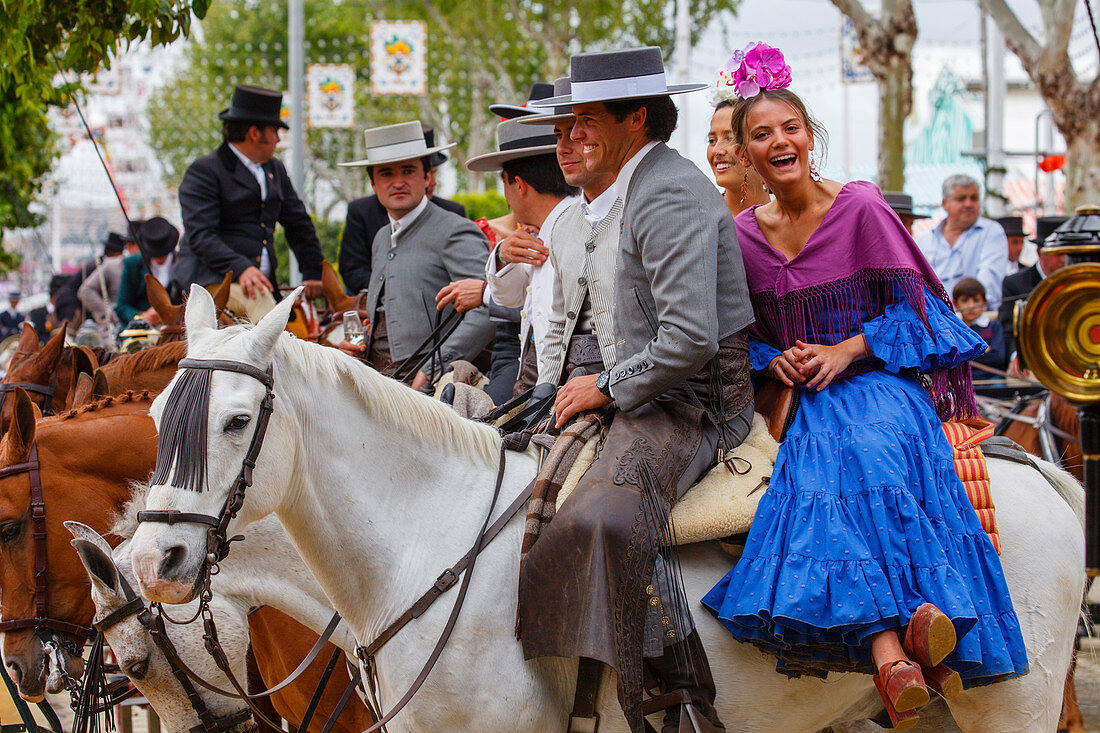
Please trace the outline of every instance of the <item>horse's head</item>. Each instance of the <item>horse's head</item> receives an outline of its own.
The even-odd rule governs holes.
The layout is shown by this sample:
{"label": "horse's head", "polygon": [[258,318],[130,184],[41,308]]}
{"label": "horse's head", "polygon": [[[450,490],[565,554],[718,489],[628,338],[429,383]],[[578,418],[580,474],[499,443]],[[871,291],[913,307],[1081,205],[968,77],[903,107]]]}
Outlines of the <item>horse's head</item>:
{"label": "horse's head", "polygon": [[[31,471],[17,469],[0,476],[0,589],[0,617],[6,621],[45,618],[68,621],[87,599],[82,582],[74,586],[67,582],[64,569],[54,572],[71,552],[58,536],[61,525],[61,507],[44,492],[46,538],[36,547],[34,520],[32,516]],[[77,678],[82,673],[83,663],[80,654],[72,654],[83,640],[46,628],[33,627],[8,630],[4,635],[3,655],[8,672],[17,685],[21,696],[29,700],[40,700],[47,690],[50,662],[43,644],[44,639],[65,640],[61,646],[67,673]],[[11,422],[0,443],[0,469],[25,464],[30,457],[36,434],[37,408],[20,387],[12,393],[13,414]],[[46,582],[49,588],[43,613],[36,597],[36,563],[39,553],[44,553]],[[60,675],[51,676],[50,692],[59,692]]]}
{"label": "horse's head", "polygon": [[[185,318],[189,356],[168,386],[154,402],[150,413],[158,425],[159,439],[156,471],[132,545],[133,569],[143,595],[153,600],[176,604],[190,599],[197,593],[209,569],[208,555],[219,552],[219,547],[207,541],[241,475],[252,475],[245,467],[257,428],[266,418],[261,407],[269,392],[264,380],[298,291],[290,295],[251,329],[232,328],[218,331],[214,301],[204,288],[192,286]],[[265,469],[281,457],[265,450]],[[226,527],[225,535],[232,538],[234,521]],[[252,520],[267,512],[249,512]]]}
{"label": "horse's head", "polygon": [[[54,382],[54,376],[58,368],[64,348],[65,334],[65,326],[40,349],[37,335],[33,327],[28,323],[24,323],[17,349],[10,362],[2,383],[6,384],[19,383],[26,385],[37,385],[48,390]],[[12,420],[13,405],[12,392],[5,392],[0,410],[0,430],[7,430]],[[32,392],[32,400],[41,407],[46,402],[47,396],[44,392]]]}
{"label": "horse's head", "polygon": [[[97,624],[115,613],[108,628],[103,628],[104,637],[111,647],[121,669],[153,706],[166,730],[172,733],[184,733],[201,722],[194,707],[172,669],[171,664],[146,626],[151,617],[142,613],[146,607],[127,606],[135,597],[135,580],[128,569],[131,563],[128,543],[123,543],[114,552],[94,530],[76,522],[68,522],[67,526],[76,539],[72,541],[91,581]],[[228,689],[230,683],[205,650],[202,623],[178,625],[166,622],[165,630],[179,658],[200,677],[213,685]],[[248,638],[247,615],[225,600],[216,597],[209,602],[218,631],[218,638],[238,679],[244,679]],[[239,713],[242,705],[237,701],[214,693],[198,685],[194,685],[203,704],[216,717],[223,718]],[[192,603],[172,613],[179,618],[187,618],[196,611]]]}

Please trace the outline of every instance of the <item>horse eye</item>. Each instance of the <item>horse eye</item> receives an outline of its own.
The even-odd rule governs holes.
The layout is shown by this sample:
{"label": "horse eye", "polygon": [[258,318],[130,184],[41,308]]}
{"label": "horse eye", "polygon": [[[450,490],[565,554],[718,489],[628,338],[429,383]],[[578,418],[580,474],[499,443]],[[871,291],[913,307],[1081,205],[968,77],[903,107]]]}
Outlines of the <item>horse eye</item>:
{"label": "horse eye", "polygon": [[20,533],[22,527],[22,523],[18,521],[5,522],[7,523],[0,524],[0,541],[8,542],[14,540]]}
{"label": "horse eye", "polygon": [[148,669],[148,658],[144,658],[127,665],[126,672],[129,676],[135,679],[143,679],[147,673]]}
{"label": "horse eye", "polygon": [[247,415],[238,415],[229,420],[225,427],[225,431],[239,431],[248,425],[250,421],[250,417]]}

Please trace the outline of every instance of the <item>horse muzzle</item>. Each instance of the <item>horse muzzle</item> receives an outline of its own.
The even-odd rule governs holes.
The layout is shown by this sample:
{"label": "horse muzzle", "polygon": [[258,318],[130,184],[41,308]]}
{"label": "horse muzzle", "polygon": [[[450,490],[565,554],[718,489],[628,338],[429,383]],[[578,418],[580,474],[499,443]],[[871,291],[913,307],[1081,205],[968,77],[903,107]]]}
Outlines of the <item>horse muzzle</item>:
{"label": "horse muzzle", "polygon": [[189,553],[183,545],[175,545],[162,552],[159,548],[151,548],[132,553],[132,564],[141,594],[151,601],[173,604],[185,603],[193,598],[197,591],[198,575],[203,566],[200,558],[197,562],[188,562]]}
{"label": "horse muzzle", "polygon": [[49,671],[49,659],[40,639],[31,631],[17,633],[9,631],[5,636],[3,657],[6,671],[15,683],[20,697],[29,702],[39,702],[43,700],[46,692],[46,682]]}

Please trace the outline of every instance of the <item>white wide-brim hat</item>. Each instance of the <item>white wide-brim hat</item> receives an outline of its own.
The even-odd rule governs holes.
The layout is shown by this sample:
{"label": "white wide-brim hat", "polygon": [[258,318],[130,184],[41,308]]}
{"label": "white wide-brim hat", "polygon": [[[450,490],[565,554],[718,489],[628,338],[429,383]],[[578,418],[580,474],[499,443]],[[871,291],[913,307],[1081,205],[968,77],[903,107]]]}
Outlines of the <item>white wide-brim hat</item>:
{"label": "white wide-brim hat", "polygon": [[662,56],[660,48],[651,46],[639,48],[584,53],[571,56],[570,65],[571,93],[533,102],[533,107],[551,107],[670,95],[702,90],[709,85],[700,83],[667,85]]}
{"label": "white wide-brim hat", "polygon": [[[571,106],[567,105],[557,106],[546,112],[520,118],[521,124],[541,124],[556,125],[561,122],[573,122],[576,118]],[[571,93],[570,77],[560,77],[553,82],[553,97],[567,96]]]}
{"label": "white wide-brim hat", "polygon": [[364,131],[367,154],[365,159],[338,164],[345,167],[374,166],[416,159],[452,148],[455,144],[432,146],[427,145],[421,123],[417,121],[412,121],[368,129]]}
{"label": "white wide-brim hat", "polygon": [[520,124],[527,117],[521,117],[504,121],[498,124],[496,134],[498,151],[473,157],[466,162],[466,167],[472,171],[483,172],[500,170],[503,163],[514,159],[555,153],[557,143],[553,126],[548,124],[537,125]]}

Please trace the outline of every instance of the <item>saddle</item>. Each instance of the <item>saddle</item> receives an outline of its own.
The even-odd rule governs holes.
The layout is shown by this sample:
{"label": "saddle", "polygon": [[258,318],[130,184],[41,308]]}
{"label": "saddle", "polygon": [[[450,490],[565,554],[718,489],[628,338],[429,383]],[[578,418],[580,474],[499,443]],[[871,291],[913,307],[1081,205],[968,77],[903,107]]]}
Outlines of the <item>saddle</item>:
{"label": "saddle", "polygon": [[769,433],[777,442],[782,442],[796,415],[801,391],[796,387],[789,387],[774,379],[767,379],[756,393],[754,402],[756,412],[763,416]]}

